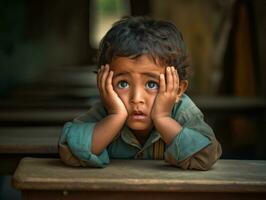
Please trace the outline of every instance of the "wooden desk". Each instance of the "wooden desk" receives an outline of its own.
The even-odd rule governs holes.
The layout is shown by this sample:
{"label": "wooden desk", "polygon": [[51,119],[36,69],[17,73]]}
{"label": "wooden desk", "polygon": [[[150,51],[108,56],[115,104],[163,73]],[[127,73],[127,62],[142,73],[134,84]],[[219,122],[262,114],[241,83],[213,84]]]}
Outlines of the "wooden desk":
{"label": "wooden desk", "polygon": [[61,199],[102,199],[106,200],[110,199],[127,200],[133,199],[142,200],[180,199],[184,200],[193,199],[213,199],[217,200],[234,199],[239,199],[243,200],[252,199],[266,199],[266,161],[223,160],[218,161],[211,171],[184,171],[168,165],[162,161],[134,160],[112,160],[110,165],[103,169],[87,168],[74,168],[66,166],[56,159],[25,158],[20,163],[13,177],[13,186],[17,189],[22,190],[22,195],[24,200]]}
{"label": "wooden desk", "polygon": [[13,174],[19,162],[22,158],[26,156],[39,157],[58,157],[58,152],[57,145],[59,136],[62,130],[62,126],[26,127],[0,127],[0,175]]}

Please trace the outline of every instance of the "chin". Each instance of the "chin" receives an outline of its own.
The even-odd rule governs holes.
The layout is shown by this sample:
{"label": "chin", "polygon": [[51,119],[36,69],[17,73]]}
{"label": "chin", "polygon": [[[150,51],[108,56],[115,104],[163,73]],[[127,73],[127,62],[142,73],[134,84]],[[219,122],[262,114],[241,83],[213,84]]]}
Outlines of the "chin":
{"label": "chin", "polygon": [[153,126],[145,124],[136,122],[134,123],[128,123],[127,125],[131,130],[135,131],[146,132],[147,130],[151,130],[151,127]]}

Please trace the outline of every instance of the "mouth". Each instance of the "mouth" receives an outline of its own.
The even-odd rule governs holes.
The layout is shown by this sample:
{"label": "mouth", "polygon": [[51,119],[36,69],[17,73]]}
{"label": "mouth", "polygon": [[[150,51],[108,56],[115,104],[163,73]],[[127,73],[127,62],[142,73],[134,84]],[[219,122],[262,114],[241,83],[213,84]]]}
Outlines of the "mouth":
{"label": "mouth", "polygon": [[133,111],[131,115],[130,115],[133,120],[143,120],[147,119],[147,115],[141,111]]}

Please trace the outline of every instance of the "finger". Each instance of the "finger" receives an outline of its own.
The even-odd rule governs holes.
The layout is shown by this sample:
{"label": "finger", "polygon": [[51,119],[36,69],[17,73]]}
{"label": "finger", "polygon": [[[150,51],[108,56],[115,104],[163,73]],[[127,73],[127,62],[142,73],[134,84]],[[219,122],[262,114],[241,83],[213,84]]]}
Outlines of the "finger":
{"label": "finger", "polygon": [[160,82],[159,81],[160,84],[159,89],[159,93],[161,93],[165,92],[166,89],[165,76],[164,74],[160,74],[159,80]]}
{"label": "finger", "polygon": [[100,66],[102,67],[99,69],[99,72],[97,78],[98,90],[99,88],[100,93],[102,93],[102,89],[101,84],[102,80],[103,70],[104,66]]}
{"label": "finger", "polygon": [[179,77],[179,75],[177,69],[175,71],[176,82],[175,80],[176,90],[178,94],[180,80]]}
{"label": "finger", "polygon": [[171,67],[167,67],[166,74],[166,92],[171,92],[173,89],[173,80],[172,69]]}
{"label": "finger", "polygon": [[113,92],[113,88],[112,84],[113,74],[114,72],[113,71],[109,71],[109,73],[106,80],[106,86],[105,84],[106,90],[108,93],[112,93]]}
{"label": "finger", "polygon": [[106,64],[103,68],[102,77],[101,76],[101,81],[100,85],[101,83],[101,88],[103,93],[106,93],[106,89],[105,84],[106,86],[106,81],[109,71],[109,66],[107,65]]}
{"label": "finger", "polygon": [[97,78],[97,83],[98,89],[100,86],[100,85],[102,74],[102,70],[103,66],[102,66],[98,69]]}
{"label": "finger", "polygon": [[173,82],[173,92],[177,93],[177,92],[178,86],[177,88],[178,84],[177,83],[178,79],[177,74],[177,70],[173,67],[172,66],[172,70]]}

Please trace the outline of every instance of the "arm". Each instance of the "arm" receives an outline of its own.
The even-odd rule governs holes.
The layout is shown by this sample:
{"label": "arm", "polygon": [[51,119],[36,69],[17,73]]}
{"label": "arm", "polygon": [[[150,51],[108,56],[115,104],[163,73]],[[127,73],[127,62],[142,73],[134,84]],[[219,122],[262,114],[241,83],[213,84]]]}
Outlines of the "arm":
{"label": "arm", "polygon": [[123,126],[126,120],[127,116],[127,111],[123,103],[113,89],[112,82],[113,72],[109,70],[109,66],[107,65],[100,68],[98,75],[97,80],[101,98],[108,111],[108,115],[106,117],[96,124],[93,134],[92,143],[92,152],[97,155],[102,152],[119,132]]}
{"label": "arm", "polygon": [[154,104],[153,107],[151,115],[154,125],[156,129],[161,135],[166,144],[170,144],[174,138],[175,138],[182,128],[182,126],[175,120],[171,118],[171,112],[176,101],[178,100],[179,96],[178,92],[179,86],[179,81],[177,72],[174,67],[167,67],[166,70],[166,81],[163,74],[160,75],[160,84],[159,91]]}
{"label": "arm", "polygon": [[[185,160],[177,161],[175,160],[173,164],[174,164],[183,169],[194,169],[205,170],[209,170],[213,165],[220,157],[222,153],[221,145],[219,143],[216,139],[215,137],[211,137],[210,140],[210,144],[200,150],[194,154],[184,159]],[[169,162],[171,162],[170,159]]]}
{"label": "arm", "polygon": [[117,134],[122,127],[127,117],[127,112],[122,102],[112,89],[112,77],[113,73],[109,71],[109,67],[103,67],[99,70],[98,77],[98,85],[102,101],[108,109],[108,114],[103,108],[102,104],[96,105],[91,108],[88,113],[71,122],[66,123],[59,140],[59,154],[62,161],[68,165],[75,166],[86,166],[103,167],[104,165],[109,163],[109,157],[106,148]]}
{"label": "arm", "polygon": [[[178,120],[171,117],[171,112],[175,98],[174,99],[179,82],[177,73],[173,73],[171,70],[166,72],[166,82],[163,76],[160,79],[160,89],[154,105],[153,112],[152,110],[154,124],[157,130],[161,135],[167,146],[165,154],[165,160],[169,163],[184,169],[194,169],[207,170],[214,164],[221,154],[221,148],[210,127],[204,122],[203,117],[200,111],[194,112],[187,118],[185,123],[180,124]],[[178,100],[178,93],[177,98]]]}
{"label": "arm", "polygon": [[209,170],[212,166],[219,158],[221,155],[221,147],[219,143],[216,139],[214,134],[211,128],[204,122],[202,113],[192,111],[189,115],[186,116],[185,122],[182,122],[183,127],[179,133],[167,147],[165,151],[165,160],[169,163],[173,165],[177,166],[183,169],[188,169]]}

